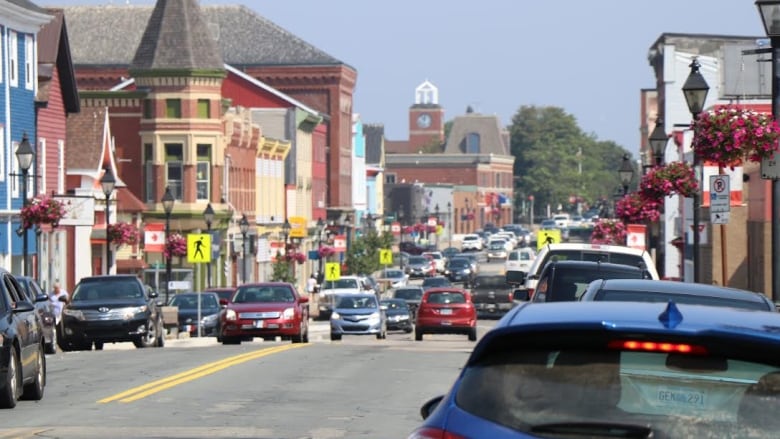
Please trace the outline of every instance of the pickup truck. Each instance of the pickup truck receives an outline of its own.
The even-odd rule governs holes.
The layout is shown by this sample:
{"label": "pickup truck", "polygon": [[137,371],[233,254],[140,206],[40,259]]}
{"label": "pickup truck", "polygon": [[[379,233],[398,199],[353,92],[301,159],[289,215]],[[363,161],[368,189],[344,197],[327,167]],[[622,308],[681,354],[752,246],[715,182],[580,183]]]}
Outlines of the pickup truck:
{"label": "pickup truck", "polygon": [[499,318],[516,305],[513,299],[513,286],[508,282],[504,274],[480,274],[475,277],[471,286],[471,296],[479,317],[494,317]]}

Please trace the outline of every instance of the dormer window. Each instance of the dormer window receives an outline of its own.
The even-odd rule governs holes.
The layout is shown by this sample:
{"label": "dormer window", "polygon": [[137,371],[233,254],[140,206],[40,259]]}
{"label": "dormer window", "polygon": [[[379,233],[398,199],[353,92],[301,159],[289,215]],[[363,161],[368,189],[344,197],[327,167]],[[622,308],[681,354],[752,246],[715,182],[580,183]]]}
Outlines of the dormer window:
{"label": "dormer window", "polygon": [[478,154],[480,151],[480,137],[479,133],[470,132],[466,136],[466,153],[471,154]]}

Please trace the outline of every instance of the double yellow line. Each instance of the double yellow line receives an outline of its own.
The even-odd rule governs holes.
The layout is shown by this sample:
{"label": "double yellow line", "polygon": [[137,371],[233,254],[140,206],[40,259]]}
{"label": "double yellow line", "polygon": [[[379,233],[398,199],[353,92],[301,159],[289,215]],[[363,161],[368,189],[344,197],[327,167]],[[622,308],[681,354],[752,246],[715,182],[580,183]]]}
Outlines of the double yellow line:
{"label": "double yellow line", "polygon": [[184,383],[215,373],[226,368],[276,353],[282,352],[288,350],[308,346],[308,344],[290,344],[282,346],[254,351],[231,357],[215,362],[210,363],[155,381],[128,390],[100,400],[97,403],[107,403],[117,401],[127,403],[135,401],[178,385]]}

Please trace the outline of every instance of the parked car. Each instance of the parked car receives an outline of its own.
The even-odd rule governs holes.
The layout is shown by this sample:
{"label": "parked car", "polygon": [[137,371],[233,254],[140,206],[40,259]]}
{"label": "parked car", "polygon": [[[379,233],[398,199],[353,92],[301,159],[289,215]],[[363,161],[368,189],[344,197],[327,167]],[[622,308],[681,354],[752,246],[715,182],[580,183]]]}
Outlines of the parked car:
{"label": "parked car", "polygon": [[387,330],[386,314],[381,308],[376,294],[342,294],[335,296],[333,310],[330,320],[330,337],[332,341],[341,340],[343,335],[375,335],[377,339],[385,339]]}
{"label": "parked car", "polygon": [[475,274],[472,270],[472,265],[469,259],[458,257],[453,257],[448,262],[445,274],[451,282],[462,282],[467,288],[473,281]]}
{"label": "parked car", "polygon": [[452,286],[451,282],[447,277],[443,276],[433,276],[435,277],[430,277],[423,280],[421,285],[424,291],[431,288],[444,287],[448,287]]}
{"label": "parked car", "polygon": [[411,333],[413,330],[413,314],[405,299],[385,299],[380,302],[380,307],[385,311],[386,317],[386,324],[387,330],[401,330],[407,333]]}
{"label": "parked car", "polygon": [[527,303],[517,307],[480,339],[446,395],[431,399],[421,407],[423,422],[409,438],[456,437],[507,438],[641,437],[682,438],[773,438],[780,428],[776,407],[780,396],[780,315],[776,313],[670,303],[563,302],[540,305]]}
{"label": "parked car", "polygon": [[433,276],[435,272],[435,268],[432,260],[424,256],[411,256],[408,261],[407,265],[405,266],[406,274],[408,274],[410,278],[424,278]]}
{"label": "parked car", "polygon": [[82,278],[76,286],[69,301],[64,305],[61,320],[62,329],[59,340],[62,351],[83,350],[91,350],[93,343],[96,350],[102,350],[104,343],[131,342],[138,348],[163,347],[165,341],[162,315],[157,300],[158,294],[145,286],[136,275],[103,275]]}
{"label": "parked car", "polygon": [[34,305],[28,299],[22,287],[13,275],[4,269],[0,269],[0,291],[0,337],[3,341],[0,345],[0,408],[12,408],[16,406],[19,399],[42,400],[47,377],[46,369],[45,344],[42,323]]}
{"label": "parked car", "polygon": [[620,301],[643,302],[661,302],[665,303],[671,300],[679,304],[695,304],[711,306],[721,306],[752,310],[776,312],[777,308],[771,300],[764,294],[732,288],[706,284],[671,281],[623,279],[607,279],[594,281],[590,284],[580,298],[581,301]]}
{"label": "parked car", "polygon": [[290,340],[294,343],[308,343],[309,339],[308,325],[309,321],[308,306],[309,298],[300,294],[293,284],[282,282],[246,283],[238,287],[231,302],[221,301],[220,303],[225,306],[225,311],[220,318],[218,340],[224,344],[239,344],[243,341],[252,341],[256,336],[272,342],[277,336],[285,340]]}
{"label": "parked car", "polygon": [[424,292],[421,286],[414,286],[410,285],[402,288],[395,289],[391,294],[392,298],[405,300],[413,316],[415,316]]}
{"label": "parked car", "polygon": [[[180,333],[187,333],[191,336],[208,336],[212,335],[216,336],[217,332],[220,309],[219,296],[215,293],[195,292],[193,293],[179,293],[170,298],[169,305],[174,306],[178,308],[178,329]],[[197,331],[200,325],[200,333]],[[200,308],[198,303],[200,300]]]}
{"label": "parked car", "polygon": [[46,354],[53,354],[57,352],[57,324],[53,307],[48,295],[43,291],[35,280],[31,277],[15,275],[15,277],[22,289],[27,300],[34,304],[42,325],[45,343],[44,350]]}
{"label": "parked car", "polygon": [[590,261],[551,261],[546,265],[541,274],[535,291],[530,301],[537,302],[577,301],[592,281],[599,279],[650,279],[650,274],[642,268],[634,266]]}
{"label": "parked car", "polygon": [[482,251],[484,246],[482,238],[476,234],[468,234],[463,236],[461,244],[461,252],[474,251]]}
{"label": "parked car", "polygon": [[502,316],[514,306],[513,295],[513,286],[508,283],[505,275],[497,274],[486,274],[478,274],[471,285],[471,298],[479,316],[484,317],[498,317]]}
{"label": "parked car", "polygon": [[415,341],[422,341],[424,334],[466,334],[470,341],[475,341],[477,337],[477,314],[469,292],[463,289],[450,287],[448,288],[433,288],[425,291],[418,309],[415,322]]}

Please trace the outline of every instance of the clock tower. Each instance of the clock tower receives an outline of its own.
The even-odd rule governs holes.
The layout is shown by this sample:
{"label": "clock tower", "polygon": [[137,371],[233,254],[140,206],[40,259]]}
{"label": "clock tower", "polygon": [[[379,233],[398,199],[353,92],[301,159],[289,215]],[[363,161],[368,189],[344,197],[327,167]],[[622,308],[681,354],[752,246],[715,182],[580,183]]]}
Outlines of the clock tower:
{"label": "clock tower", "polygon": [[444,112],[438,101],[438,89],[430,82],[426,80],[415,89],[415,103],[410,107],[409,114],[409,138],[408,147],[410,153],[416,153],[419,149],[428,147],[433,144],[441,145],[444,141]]}

